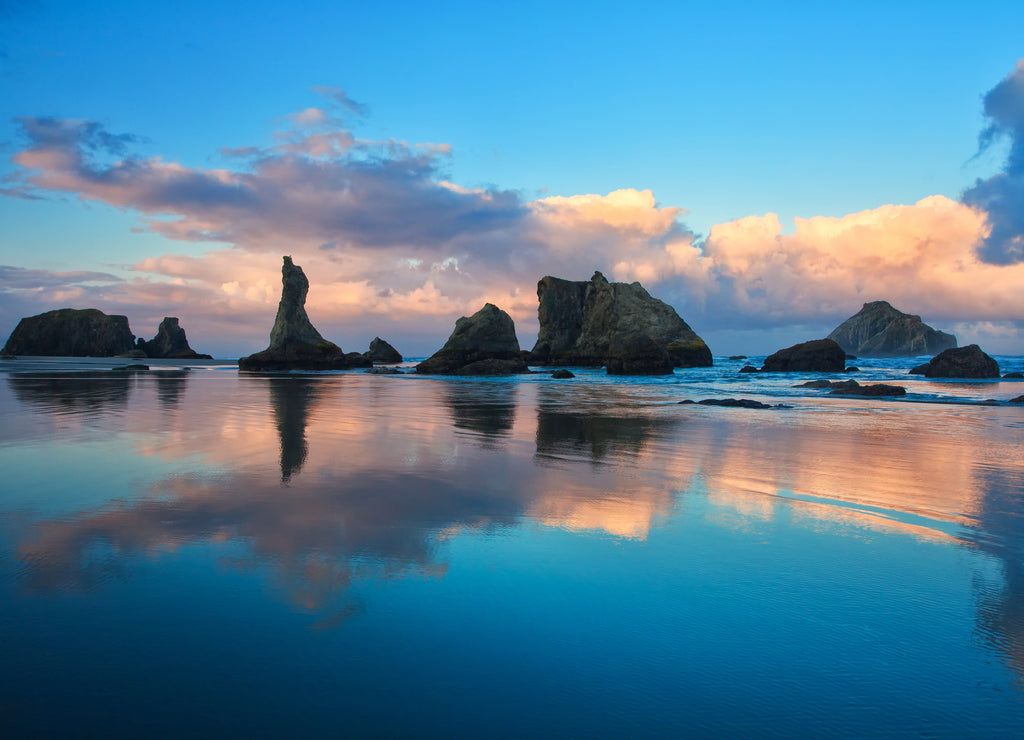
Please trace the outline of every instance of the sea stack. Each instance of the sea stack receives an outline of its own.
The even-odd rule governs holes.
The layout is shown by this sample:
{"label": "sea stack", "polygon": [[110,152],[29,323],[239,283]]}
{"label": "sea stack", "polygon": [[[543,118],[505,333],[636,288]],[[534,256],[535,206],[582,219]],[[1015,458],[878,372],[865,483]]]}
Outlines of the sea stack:
{"label": "sea stack", "polygon": [[197,353],[189,346],[185,332],[180,326],[178,317],[164,317],[158,328],[157,335],[151,340],[147,341],[139,338],[137,346],[148,358],[189,359],[213,359],[210,355]]}
{"label": "sea stack", "polygon": [[240,370],[271,371],[294,370],[329,370],[371,366],[372,362],[358,353],[345,354],[337,345],[324,339],[311,323],[304,309],[309,283],[301,267],[293,264],[291,256],[284,256],[282,271],[282,295],[270,337],[270,346],[263,351],[238,360]]}
{"label": "sea stack", "polygon": [[920,316],[903,313],[885,301],[875,301],[864,304],[860,312],[845,321],[829,334],[828,338],[834,340],[849,354],[866,357],[886,357],[932,355],[957,346],[956,336],[935,329],[923,323]]}
{"label": "sea stack", "polygon": [[364,353],[365,357],[375,363],[390,364],[402,363],[403,359],[402,355],[390,344],[379,337],[375,337],[370,343],[368,352]]}
{"label": "sea stack", "polygon": [[778,351],[767,357],[761,369],[762,372],[842,372],[845,368],[846,354],[838,343],[830,339],[820,339],[801,343]]}
{"label": "sea stack", "polygon": [[674,367],[703,367],[713,365],[711,352],[705,343],[669,305],[651,296],[640,283],[609,283],[602,273],[596,271],[590,281],[573,281],[547,276],[538,282],[539,324],[538,339],[530,355],[531,363],[545,365],[605,366],[609,374],[671,374]]}
{"label": "sea stack", "polygon": [[130,352],[134,349],[135,338],[130,330],[127,317],[122,315],[108,315],[97,309],[80,309],[64,308],[29,317],[22,318],[4,346],[2,353],[6,355],[100,357],[110,357]]}
{"label": "sea stack", "polygon": [[471,317],[462,317],[457,320],[454,330],[442,348],[416,367],[416,373],[458,375],[504,375],[530,372],[522,355],[511,317],[495,305],[488,303]]}

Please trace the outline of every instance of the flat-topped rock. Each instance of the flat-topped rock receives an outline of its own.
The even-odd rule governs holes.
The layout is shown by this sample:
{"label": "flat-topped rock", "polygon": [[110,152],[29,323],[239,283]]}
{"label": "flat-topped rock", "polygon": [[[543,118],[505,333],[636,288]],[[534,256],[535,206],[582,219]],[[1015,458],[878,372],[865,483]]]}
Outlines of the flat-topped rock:
{"label": "flat-topped rock", "polygon": [[547,276],[538,282],[538,316],[540,324],[537,341],[530,355],[531,363],[547,365],[605,366],[609,374],[669,374],[676,367],[700,367],[713,365],[711,352],[704,342],[669,305],[651,296],[640,283],[609,283],[600,272],[595,272],[590,281],[573,281]]}
{"label": "flat-topped rock", "polygon": [[495,305],[488,303],[471,317],[459,317],[452,333],[443,348],[415,367],[417,373],[463,375],[498,375],[528,373],[529,369],[520,349],[511,317]]}
{"label": "flat-topped rock", "polygon": [[6,355],[97,357],[111,357],[133,351],[136,339],[130,330],[127,317],[122,315],[108,315],[97,309],[80,309],[64,308],[21,319],[7,341],[2,351]]}
{"label": "flat-topped rock", "polygon": [[294,264],[290,256],[284,256],[282,271],[282,295],[270,337],[270,346],[263,351],[238,360],[240,370],[261,371],[308,370],[329,370],[372,366],[372,361],[357,353],[345,353],[335,344],[323,338],[310,321],[304,307],[309,287],[309,283],[301,267]]}
{"label": "flat-topped rock", "polygon": [[828,338],[834,340],[848,353],[869,357],[885,357],[931,355],[957,346],[956,336],[932,328],[923,322],[920,316],[903,313],[884,300],[865,303],[859,312],[845,321],[829,334]]}
{"label": "flat-topped rock", "polygon": [[801,343],[778,351],[767,357],[761,369],[762,372],[841,372],[845,369],[846,352],[832,339],[820,339]]}

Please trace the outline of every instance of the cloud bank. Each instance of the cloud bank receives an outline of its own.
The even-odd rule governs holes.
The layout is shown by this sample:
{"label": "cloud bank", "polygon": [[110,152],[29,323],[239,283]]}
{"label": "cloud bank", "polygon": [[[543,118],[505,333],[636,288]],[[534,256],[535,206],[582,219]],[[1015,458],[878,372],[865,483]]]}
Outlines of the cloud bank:
{"label": "cloud bank", "polygon": [[[886,205],[845,216],[796,219],[788,234],[776,214],[755,215],[714,226],[703,240],[686,227],[684,209],[659,204],[649,189],[526,200],[518,191],[460,187],[449,175],[452,152],[447,144],[359,139],[347,124],[368,110],[336,88],[317,88],[324,104],[281,117],[267,145],[221,149],[224,167],[203,169],[133,152],[147,143],[141,136],[111,133],[94,121],[36,117],[18,118],[25,143],[11,159],[19,168],[6,184],[11,195],[32,198],[69,194],[138,214],[141,229],[176,241],[224,244],[199,257],[169,253],[139,258],[126,281],[105,273],[47,273],[11,267],[0,269],[0,309],[11,329],[19,316],[65,305],[92,306],[129,315],[136,333],[153,332],[162,315],[180,315],[195,347],[216,353],[246,353],[264,347],[279,295],[281,254],[291,254],[311,278],[308,311],[320,330],[349,349],[358,349],[375,334],[398,339],[407,354],[427,354],[441,344],[455,320],[490,300],[513,314],[523,345],[531,347],[536,328],[536,281],[545,274],[584,280],[597,268],[616,280],[641,281],[653,294],[673,304],[717,352],[764,352],[787,332],[793,342],[822,335],[869,300],[886,299],[932,323],[999,352],[1021,352],[1024,267],[1024,62],[986,95],[982,147],[1003,136],[1011,139],[1010,153],[1001,172],[967,191],[960,202],[935,194],[910,205]],[[747,345],[716,347],[716,331]]]}

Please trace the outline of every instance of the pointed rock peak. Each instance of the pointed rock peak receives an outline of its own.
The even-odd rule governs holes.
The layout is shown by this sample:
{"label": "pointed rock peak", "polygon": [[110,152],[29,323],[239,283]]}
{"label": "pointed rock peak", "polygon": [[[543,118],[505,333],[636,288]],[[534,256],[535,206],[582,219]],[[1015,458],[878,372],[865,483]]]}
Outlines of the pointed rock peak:
{"label": "pointed rock peak", "polygon": [[599,271],[595,271],[591,279],[591,283],[603,283],[607,284],[608,282],[604,275]]}

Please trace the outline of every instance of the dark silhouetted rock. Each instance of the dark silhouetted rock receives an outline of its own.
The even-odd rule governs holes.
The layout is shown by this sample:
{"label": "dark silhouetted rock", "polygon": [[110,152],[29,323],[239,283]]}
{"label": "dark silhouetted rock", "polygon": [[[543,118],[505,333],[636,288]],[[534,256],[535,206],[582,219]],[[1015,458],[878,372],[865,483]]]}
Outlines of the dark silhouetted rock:
{"label": "dark silhouetted rock", "polygon": [[860,387],[856,380],[832,381],[822,379],[820,380],[814,380],[792,386],[795,387],[800,387],[818,389],[854,389]]}
{"label": "dark silhouetted rock", "polygon": [[243,370],[263,371],[344,369],[371,366],[372,362],[359,353],[344,353],[337,345],[324,339],[311,323],[304,308],[309,283],[301,268],[293,263],[291,257],[285,256],[283,260],[282,275],[283,290],[276,318],[270,336],[270,346],[263,351],[238,360],[239,368]]}
{"label": "dark silhouetted rock", "polygon": [[557,379],[567,379],[574,378],[575,374],[568,370],[564,369],[558,369],[553,372],[550,377]]}
{"label": "dark silhouetted rock", "polygon": [[1024,395],[1023,395],[1016,397],[1007,401],[1010,403],[1020,404],[1024,404]]}
{"label": "dark silhouetted rock", "polygon": [[376,336],[370,343],[368,352],[364,353],[365,357],[373,362],[395,364],[404,361],[402,356],[391,344]]}
{"label": "dark silhouetted rock", "polygon": [[899,386],[884,384],[872,384],[870,385],[836,388],[830,392],[834,394],[874,397],[889,397],[902,396],[906,395],[906,388]]}
{"label": "dark silhouetted rock", "polygon": [[[697,401],[696,405],[710,406],[731,407],[757,409],[784,408],[789,408],[781,405],[774,406],[750,399],[743,399],[725,398],[723,399],[705,399]],[[683,404],[692,404],[696,402],[691,400],[685,400],[678,403]]]}
{"label": "dark silhouetted rock", "polygon": [[876,301],[864,304],[860,312],[846,320],[827,337],[833,339],[847,352],[870,357],[885,357],[931,355],[957,346],[956,337],[932,328],[922,322],[920,316],[906,314],[894,308],[887,301]]}
{"label": "dark silhouetted rock", "polygon": [[916,366],[908,371],[908,374],[917,375],[924,375],[928,369],[929,363],[923,363],[923,364]]}
{"label": "dark silhouetted rock", "polygon": [[747,359],[747,356],[743,355],[732,355],[734,356],[729,356],[728,360],[743,360]]}
{"label": "dark silhouetted rock", "polygon": [[1024,379],[1024,373],[1018,372],[1008,372],[1001,377],[1004,379]]}
{"label": "dark silhouetted rock", "polygon": [[588,281],[570,281],[548,276],[538,282],[538,316],[540,324],[537,341],[530,356],[531,363],[543,365],[605,366],[609,374],[670,374],[674,367],[700,367],[713,365],[711,353],[704,341],[682,320],[671,306],[650,296],[640,283],[609,283],[599,271]]}
{"label": "dark silhouetted rock", "polygon": [[10,355],[69,356],[110,357],[129,352],[134,348],[135,338],[130,331],[127,317],[119,315],[107,315],[96,309],[78,309],[64,308],[21,319],[4,346],[3,352]]}
{"label": "dark silhouetted rock", "polygon": [[963,378],[967,379],[1000,378],[999,364],[991,357],[982,351],[978,345],[972,344],[965,347],[945,350],[929,361],[926,365],[915,368],[909,372],[916,374],[922,374],[930,378]]}
{"label": "dark silhouetted rock", "polygon": [[185,359],[213,359],[210,355],[197,353],[189,345],[184,331],[179,325],[179,319],[175,317],[165,317],[159,325],[157,334],[153,340],[147,341],[139,338],[137,346],[148,358]]}
{"label": "dark silhouetted rock", "polygon": [[860,372],[860,368],[855,366],[849,366],[844,369],[844,372],[850,373],[853,372]]}
{"label": "dark silhouetted rock", "polygon": [[845,367],[845,353],[837,343],[830,339],[821,339],[802,343],[778,351],[766,358],[761,372],[842,372]]}
{"label": "dark silhouetted rock", "polygon": [[396,368],[386,367],[372,367],[363,371],[368,374],[389,375],[400,375],[405,373],[403,371]]}
{"label": "dark silhouetted rock", "polygon": [[755,373],[760,372],[759,369],[750,365],[746,365],[737,372],[742,373]]}
{"label": "dark silhouetted rock", "polygon": [[472,316],[458,318],[453,332],[442,349],[415,367],[417,373],[466,375],[497,375],[526,373],[530,370],[522,356],[511,316],[492,304],[488,303]]}

